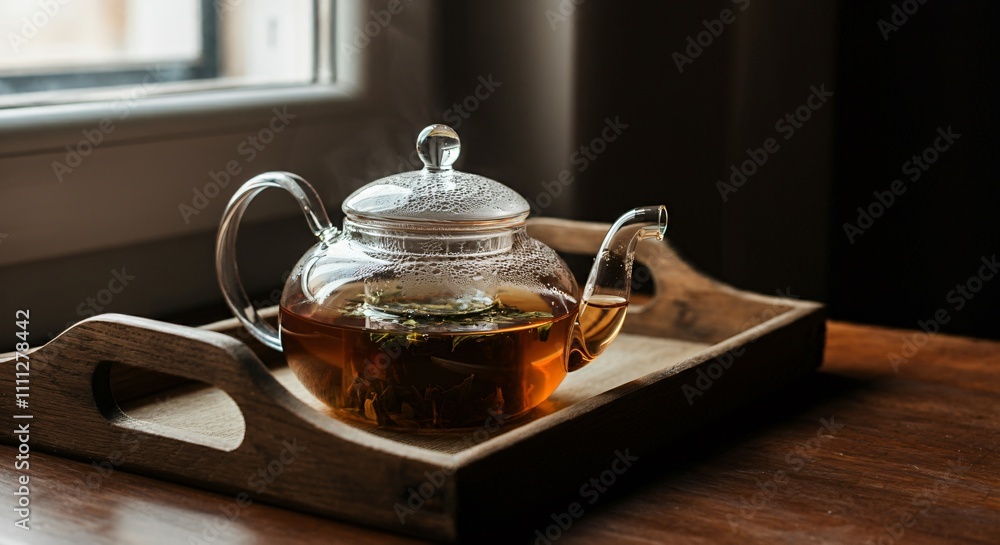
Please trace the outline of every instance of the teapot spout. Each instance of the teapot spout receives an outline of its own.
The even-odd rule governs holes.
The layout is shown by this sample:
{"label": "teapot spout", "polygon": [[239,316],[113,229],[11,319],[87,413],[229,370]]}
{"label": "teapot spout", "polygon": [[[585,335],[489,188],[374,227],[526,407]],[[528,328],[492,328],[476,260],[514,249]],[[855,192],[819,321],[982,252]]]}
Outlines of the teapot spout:
{"label": "teapot spout", "polygon": [[635,208],[619,217],[607,234],[598,253],[585,286],[574,330],[568,364],[569,372],[579,369],[600,355],[619,333],[625,318],[632,285],[632,271],[637,243],[641,240],[651,238],[661,241],[666,231],[668,218],[666,206],[660,205]]}

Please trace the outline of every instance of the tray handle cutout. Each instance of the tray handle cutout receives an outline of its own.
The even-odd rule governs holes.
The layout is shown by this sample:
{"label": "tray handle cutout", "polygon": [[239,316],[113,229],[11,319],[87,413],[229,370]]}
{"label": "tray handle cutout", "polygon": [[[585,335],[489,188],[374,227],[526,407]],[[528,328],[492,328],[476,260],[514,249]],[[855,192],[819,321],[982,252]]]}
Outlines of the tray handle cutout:
{"label": "tray handle cutout", "polygon": [[[222,390],[199,381],[184,380],[171,374],[147,371],[121,362],[101,361],[95,368],[93,376],[93,392],[96,407],[112,425],[127,430],[151,433],[228,452],[235,450],[242,444],[246,434],[246,423],[238,404]],[[132,400],[124,393],[129,386],[136,386],[135,381],[150,383],[142,386],[175,385],[172,394],[166,397],[153,392],[146,396],[134,396]],[[204,406],[211,402],[212,412],[187,409],[189,405]],[[122,380],[123,375],[134,380]]]}
{"label": "tray handle cutout", "polygon": [[[125,315],[103,314],[80,322],[31,354],[31,374],[46,379],[33,381],[31,409],[35,419],[49,424],[32,435],[32,441],[62,450],[70,442],[76,452],[101,458],[118,442],[124,429],[143,440],[143,453],[174,452],[181,458],[204,456],[210,451],[255,456],[280,444],[280,439],[266,432],[277,421],[295,420],[297,401],[274,378],[253,352],[244,344],[224,334]],[[152,372],[152,381],[199,382],[216,388],[236,404],[224,417],[242,420],[215,426],[222,432],[206,433],[193,423],[180,423],[177,416],[151,419],[134,418],[116,400],[112,387],[112,368],[119,365]],[[178,425],[168,425],[171,419]]]}

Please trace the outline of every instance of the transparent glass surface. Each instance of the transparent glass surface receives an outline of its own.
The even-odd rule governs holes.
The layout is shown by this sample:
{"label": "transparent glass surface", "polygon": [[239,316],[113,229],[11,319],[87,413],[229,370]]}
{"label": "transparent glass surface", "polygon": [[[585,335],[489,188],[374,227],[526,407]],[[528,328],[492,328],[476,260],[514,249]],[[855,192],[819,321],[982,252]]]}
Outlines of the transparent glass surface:
{"label": "transparent glass surface", "polygon": [[[312,186],[292,174],[276,172],[256,176],[237,191],[223,217],[216,256],[220,285],[234,314],[265,344],[284,353],[290,368],[312,394],[338,411],[340,415],[369,425],[424,430],[475,428],[498,415],[513,417],[525,414],[550,396],[568,374],[598,357],[620,331],[627,309],[636,244],[644,238],[662,239],[668,221],[663,206],[637,208],[626,213],[609,229],[582,294],[566,263],[552,249],[527,235],[523,214],[478,216],[474,220],[442,219],[441,210],[461,209],[470,199],[452,204],[434,198],[433,190],[419,196],[427,201],[424,213],[401,219],[352,206],[341,231],[331,226]],[[239,281],[234,259],[237,227],[250,200],[268,186],[282,188],[294,195],[318,241],[296,264],[285,285],[280,304],[279,332],[258,317]],[[441,169],[457,156],[456,142],[440,141],[425,170]]]}
{"label": "transparent glass surface", "polygon": [[442,223],[495,222],[514,219],[523,221],[530,209],[528,202],[512,189],[494,180],[481,176],[455,170],[451,167],[461,153],[461,144],[458,134],[450,127],[438,124],[427,127],[418,136],[416,145],[419,157],[425,166],[421,170],[396,174],[370,183],[351,194],[344,202],[343,211],[350,217],[395,221]]}

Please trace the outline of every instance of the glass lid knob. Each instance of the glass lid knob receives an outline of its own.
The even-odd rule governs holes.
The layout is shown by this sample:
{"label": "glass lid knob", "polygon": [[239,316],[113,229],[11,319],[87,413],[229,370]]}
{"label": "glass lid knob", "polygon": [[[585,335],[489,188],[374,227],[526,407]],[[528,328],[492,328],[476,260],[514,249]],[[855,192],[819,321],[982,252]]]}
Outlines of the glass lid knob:
{"label": "glass lid knob", "polygon": [[428,170],[450,170],[460,155],[461,146],[460,139],[456,131],[447,125],[435,124],[424,128],[418,135],[416,146],[419,157]]}
{"label": "glass lid knob", "polygon": [[439,224],[523,221],[530,210],[530,204],[514,190],[496,181],[480,175],[458,171],[451,166],[458,160],[461,149],[460,138],[454,129],[444,124],[434,124],[424,128],[417,136],[416,150],[425,167],[419,170],[398,173],[370,182],[347,197],[342,208],[345,214],[355,219],[371,219],[383,221],[425,222]]}

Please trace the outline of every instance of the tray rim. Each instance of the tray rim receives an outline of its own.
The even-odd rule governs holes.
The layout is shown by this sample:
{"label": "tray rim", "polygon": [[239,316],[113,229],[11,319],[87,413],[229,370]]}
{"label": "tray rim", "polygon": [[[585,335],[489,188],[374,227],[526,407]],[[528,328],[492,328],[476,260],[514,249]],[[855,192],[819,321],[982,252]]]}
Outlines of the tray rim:
{"label": "tray rim", "polygon": [[[793,308],[723,341],[711,345],[696,355],[687,358],[675,365],[652,372],[610,389],[560,410],[524,424],[503,434],[510,443],[542,434],[560,425],[570,422],[582,413],[587,413],[616,402],[622,398],[649,385],[660,382],[718,357],[736,348],[747,345],[763,335],[804,318],[824,308],[822,304],[809,301],[802,301]],[[482,460],[510,446],[487,440],[454,454],[458,464],[465,465]],[[646,336],[650,338],[663,338],[661,337]]]}
{"label": "tray rim", "polygon": [[[302,402],[308,409],[322,419],[335,421],[339,425],[361,433],[363,437],[386,441],[385,446],[393,445],[406,451],[415,459],[452,468],[464,466],[486,458],[520,440],[543,433],[584,414],[615,402],[635,390],[662,381],[754,341],[762,336],[787,326],[814,313],[824,314],[825,305],[814,301],[767,295],[738,289],[710,279],[712,289],[741,299],[775,307],[788,307],[773,316],[722,340],[711,344],[697,354],[669,367],[654,371],[553,412],[523,423],[513,429],[457,452],[444,452],[378,435],[326,415]],[[200,326],[196,329],[222,333],[244,330],[237,318],[228,318]],[[602,231],[607,227],[603,224],[543,218],[538,218],[529,222],[538,225],[550,225],[559,228],[568,223]],[[278,304],[258,310],[262,317],[275,319],[278,315]],[[636,309],[630,307],[629,314],[642,316],[648,312],[650,304]],[[631,334],[651,338],[668,338],[637,331]],[[301,401],[297,396],[288,391],[291,396]],[[495,441],[503,436],[506,441]],[[600,365],[599,359],[593,364]]]}
{"label": "tray rim", "polygon": [[[523,439],[544,433],[579,416],[615,402],[634,391],[669,378],[752,342],[764,335],[791,324],[816,312],[821,312],[826,308],[823,304],[813,301],[783,298],[735,290],[741,295],[749,295],[758,302],[789,307],[776,315],[721,341],[709,345],[695,355],[690,356],[674,365],[654,371],[623,384],[616,386],[556,411],[522,423],[515,428],[457,452],[445,452],[396,440],[390,437],[371,433],[364,429],[333,418],[307,405],[308,409],[324,419],[335,421],[359,432],[365,436],[387,441],[391,445],[398,445],[419,454],[432,453],[432,457],[424,458],[418,454],[415,458],[431,463],[437,463],[454,468],[477,462],[509,447],[509,443],[515,443]],[[235,317],[200,326],[199,329],[216,332],[231,331],[242,327]],[[265,317],[277,316],[278,306],[263,308],[260,314]],[[637,333],[631,333],[637,336],[658,339],[665,337]],[[494,440],[504,436],[507,445]],[[599,358],[594,364],[601,365]]]}
{"label": "tray rim", "polygon": [[[652,388],[668,387],[673,379],[734,348],[747,346],[758,338],[767,337],[776,343],[792,339],[794,343],[776,345],[782,356],[796,358],[796,362],[774,363],[761,359],[764,347],[748,351],[747,364],[762,363],[781,371],[782,378],[819,367],[825,327],[824,305],[815,302],[738,290],[709,278],[688,265],[666,244],[645,246],[653,251],[648,262],[652,266],[662,265],[653,276],[658,294],[652,302],[634,311],[639,318],[623,331],[646,337],[670,337],[670,328],[689,327],[703,338],[674,338],[706,343],[704,350],[669,367],[649,373],[457,452],[445,452],[380,436],[320,413],[282,385],[257,355],[253,346],[222,332],[235,318],[195,328],[124,315],[97,315],[75,325],[32,353],[42,350],[42,363],[65,375],[49,389],[75,403],[84,414],[70,416],[52,411],[59,419],[54,427],[80,417],[93,429],[123,429],[103,412],[98,419],[92,413],[96,392],[90,389],[93,378],[85,375],[98,357],[109,357],[115,362],[109,343],[158,362],[147,367],[218,387],[236,402],[247,421],[243,442],[231,453],[185,442],[177,437],[150,435],[152,446],[181,444],[179,460],[154,458],[149,452],[122,466],[123,469],[222,493],[241,490],[242,485],[230,477],[250,464],[257,463],[275,446],[275,434],[251,428],[288,418],[291,430],[317,440],[318,451],[371,456],[369,464],[388,464],[391,473],[370,484],[368,497],[356,502],[344,502],[342,493],[321,496],[294,486],[307,486],[297,470],[288,483],[282,483],[253,499],[324,516],[341,518],[391,531],[444,540],[456,540],[472,517],[477,497],[483,497],[482,470],[517,455],[532,445],[573,433],[574,420],[586,421],[588,424],[609,418],[608,410],[622,407],[623,401],[643,402],[631,394]],[[383,509],[391,490],[370,490],[370,486],[394,487],[413,483],[425,470],[456,469],[455,476],[444,485],[440,505],[423,509],[421,516],[404,527]],[[606,224],[539,218],[528,223],[540,229],[543,236],[537,237],[556,249],[577,254],[599,245],[608,227]],[[106,455],[111,436],[66,445],[63,438],[41,436],[41,449],[58,455],[94,461]],[[650,323],[690,296],[708,312],[686,323]],[[742,311],[745,319],[766,306],[781,306],[776,315],[743,329],[728,315]],[[221,475],[181,465],[184,459],[201,461],[207,456],[224,457],[208,465],[220,468]],[[198,367],[190,362],[164,359],[157,348],[179,358],[200,358],[220,367]],[[733,305],[727,314],[708,306],[721,300]],[[661,437],[642,437],[647,446],[668,440]],[[751,394],[745,383],[734,386],[744,397]],[[352,478],[342,470],[332,472],[349,484]],[[711,412],[707,398],[698,410]],[[266,407],[268,415],[247,412]],[[233,374],[231,383],[221,380],[225,373]],[[567,475],[579,465],[561,470]],[[726,393],[720,386],[711,395]],[[694,419],[699,426],[707,417]],[[195,347],[183,346],[183,338]]]}

